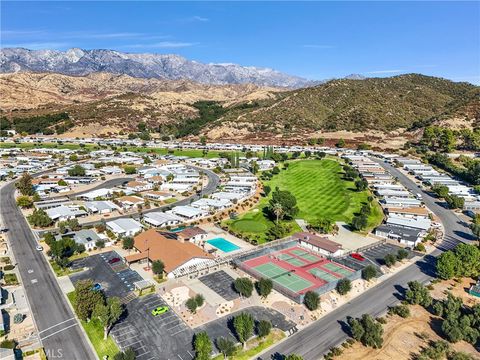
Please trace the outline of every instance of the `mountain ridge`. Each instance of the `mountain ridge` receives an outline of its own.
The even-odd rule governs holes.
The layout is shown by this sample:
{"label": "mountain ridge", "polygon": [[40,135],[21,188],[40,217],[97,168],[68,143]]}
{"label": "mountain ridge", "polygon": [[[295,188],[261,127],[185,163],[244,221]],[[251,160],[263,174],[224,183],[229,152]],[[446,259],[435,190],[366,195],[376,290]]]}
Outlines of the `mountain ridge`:
{"label": "mountain ridge", "polygon": [[97,72],[107,72],[117,74],[125,74],[133,77],[144,78],[155,78],[169,80],[187,79],[206,84],[214,84],[218,85],[251,83],[255,85],[290,88],[297,88],[311,85],[316,83],[301,77],[286,74],[272,69],[252,66],[244,66],[228,63],[223,64],[217,63],[205,64],[197,61],[189,60],[179,55],[174,54],[128,53],[113,50],[103,49],[86,50],[78,48],[72,48],[65,51],[53,50],[31,50],[23,48],[2,48],[0,52],[0,73],[11,73],[23,71],[44,72],[53,72],[68,75],[76,75],[83,76]]}

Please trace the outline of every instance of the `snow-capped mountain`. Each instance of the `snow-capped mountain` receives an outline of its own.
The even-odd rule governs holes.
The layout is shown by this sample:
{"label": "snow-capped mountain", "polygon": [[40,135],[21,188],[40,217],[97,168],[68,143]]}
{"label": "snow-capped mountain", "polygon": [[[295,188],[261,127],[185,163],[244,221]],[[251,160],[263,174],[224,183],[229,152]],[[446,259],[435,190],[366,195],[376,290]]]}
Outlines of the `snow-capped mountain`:
{"label": "snow-capped mountain", "polygon": [[88,50],[73,48],[66,51],[48,50],[30,50],[22,48],[5,48],[0,50],[0,73],[8,73],[25,71],[44,72],[52,72],[70,75],[85,75],[97,72],[104,72],[127,75],[140,78],[154,78],[175,80],[186,79],[206,84],[243,84],[250,83],[262,86],[297,88],[313,84],[306,79],[279,72],[269,68],[247,67],[229,63],[221,64],[204,64],[175,55],[125,53],[112,50],[104,50],[100,49]]}

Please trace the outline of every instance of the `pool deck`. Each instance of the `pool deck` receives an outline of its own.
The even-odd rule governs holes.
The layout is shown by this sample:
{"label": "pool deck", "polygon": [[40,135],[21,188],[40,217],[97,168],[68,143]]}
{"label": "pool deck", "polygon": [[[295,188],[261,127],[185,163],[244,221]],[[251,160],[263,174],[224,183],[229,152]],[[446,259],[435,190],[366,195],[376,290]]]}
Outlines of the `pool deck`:
{"label": "pool deck", "polygon": [[[216,253],[217,256],[225,256],[229,255],[234,254],[239,251],[247,249],[254,248],[253,245],[238,238],[226,232],[222,229],[212,224],[206,224],[204,225],[200,225],[200,227],[207,232],[207,236],[205,240],[206,241],[218,238],[222,238],[226,240],[239,247],[240,249],[225,253],[219,249]],[[207,243],[206,245],[206,249],[217,249],[217,248]]]}

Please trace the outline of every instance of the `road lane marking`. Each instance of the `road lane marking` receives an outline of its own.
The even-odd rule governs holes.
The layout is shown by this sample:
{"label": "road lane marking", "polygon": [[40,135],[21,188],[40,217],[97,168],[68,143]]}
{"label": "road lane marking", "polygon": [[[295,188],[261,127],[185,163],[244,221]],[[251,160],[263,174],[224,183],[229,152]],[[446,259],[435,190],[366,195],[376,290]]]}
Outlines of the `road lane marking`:
{"label": "road lane marking", "polygon": [[50,337],[66,330],[77,325],[77,323],[70,325],[62,329],[57,331],[42,338],[41,339],[42,341]]}
{"label": "road lane marking", "polygon": [[67,322],[72,320],[76,320],[75,317],[73,317],[71,318],[66,320],[58,323],[43,330],[38,333],[39,334],[40,334],[51,329]]}

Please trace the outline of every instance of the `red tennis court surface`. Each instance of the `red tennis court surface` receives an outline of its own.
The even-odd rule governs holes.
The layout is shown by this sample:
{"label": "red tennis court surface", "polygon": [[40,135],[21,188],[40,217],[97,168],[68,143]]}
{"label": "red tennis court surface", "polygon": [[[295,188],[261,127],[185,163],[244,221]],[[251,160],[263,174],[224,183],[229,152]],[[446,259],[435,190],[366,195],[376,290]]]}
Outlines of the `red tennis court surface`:
{"label": "red tennis court surface", "polygon": [[320,255],[298,246],[289,248],[248,260],[242,263],[247,267],[252,269],[263,277],[268,278],[292,292],[299,294],[318,288],[329,282],[336,281],[353,273],[353,270],[343,265],[331,261]]}

